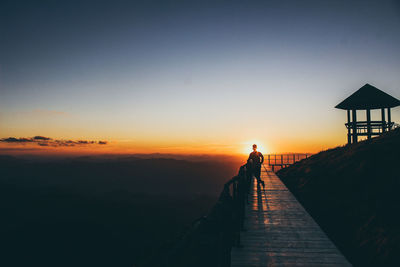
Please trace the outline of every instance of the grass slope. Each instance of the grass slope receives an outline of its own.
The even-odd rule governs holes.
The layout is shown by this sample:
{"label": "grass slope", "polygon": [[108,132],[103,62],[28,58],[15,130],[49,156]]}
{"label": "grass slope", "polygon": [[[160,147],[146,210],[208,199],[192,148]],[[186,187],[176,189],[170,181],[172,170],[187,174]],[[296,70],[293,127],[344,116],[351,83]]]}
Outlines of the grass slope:
{"label": "grass slope", "polygon": [[354,144],[336,148],[321,152],[307,159],[281,170],[277,174],[349,260],[356,266],[398,266],[397,256],[400,252],[400,172],[399,168],[400,160],[400,128],[380,137]]}

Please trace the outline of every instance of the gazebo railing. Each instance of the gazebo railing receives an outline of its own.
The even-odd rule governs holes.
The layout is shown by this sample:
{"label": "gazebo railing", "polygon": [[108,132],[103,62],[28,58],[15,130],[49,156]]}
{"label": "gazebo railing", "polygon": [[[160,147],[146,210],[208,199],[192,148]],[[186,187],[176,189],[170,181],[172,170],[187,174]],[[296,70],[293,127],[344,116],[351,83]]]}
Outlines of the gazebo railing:
{"label": "gazebo railing", "polygon": [[380,134],[384,132],[383,128],[384,129],[392,129],[395,125],[395,123],[391,122],[389,123],[385,121],[370,121],[370,124],[366,121],[356,121],[358,122],[354,122],[346,123],[345,125],[347,129],[353,129],[354,125],[355,124],[358,136],[359,135],[367,135],[368,133],[368,129],[370,126],[371,134]]}

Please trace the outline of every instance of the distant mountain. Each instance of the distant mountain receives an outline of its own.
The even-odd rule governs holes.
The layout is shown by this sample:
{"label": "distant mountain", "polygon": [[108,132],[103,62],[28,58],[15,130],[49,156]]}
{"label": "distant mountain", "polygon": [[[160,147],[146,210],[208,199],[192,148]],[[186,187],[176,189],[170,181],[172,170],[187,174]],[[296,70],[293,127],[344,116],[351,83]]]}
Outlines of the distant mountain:
{"label": "distant mountain", "polygon": [[35,158],[23,159],[0,155],[0,245],[2,252],[0,259],[0,266],[148,266],[146,262],[150,259],[155,260],[161,252],[170,247],[189,228],[193,221],[205,215],[214,204],[226,181],[236,174],[239,163],[229,161],[225,162],[212,159],[199,162],[161,158],[150,158],[146,159],[129,156],[62,158],[55,160],[43,158],[35,161]]}
{"label": "distant mountain", "polygon": [[399,168],[400,158],[400,128],[381,136],[355,144],[335,148],[321,152],[309,158],[281,170],[277,174],[345,255],[355,266],[398,266],[398,256],[400,252],[400,172]]}
{"label": "distant mountain", "polygon": [[40,187],[47,186],[63,188],[67,187],[76,192],[99,194],[119,190],[134,193],[180,195],[205,194],[217,196],[220,192],[224,182],[236,174],[239,163],[230,161],[220,162],[212,160],[195,162],[191,161],[163,158],[149,158],[145,159],[130,156],[120,157],[79,157],[53,161],[46,161],[42,158],[40,161],[21,159],[5,156],[0,159],[0,166],[3,174],[0,178],[0,183],[5,182],[26,187]]}
{"label": "distant mountain", "polygon": [[0,155],[0,163],[4,163],[3,164],[11,162],[20,162],[21,160],[16,158],[12,156],[6,155]]}

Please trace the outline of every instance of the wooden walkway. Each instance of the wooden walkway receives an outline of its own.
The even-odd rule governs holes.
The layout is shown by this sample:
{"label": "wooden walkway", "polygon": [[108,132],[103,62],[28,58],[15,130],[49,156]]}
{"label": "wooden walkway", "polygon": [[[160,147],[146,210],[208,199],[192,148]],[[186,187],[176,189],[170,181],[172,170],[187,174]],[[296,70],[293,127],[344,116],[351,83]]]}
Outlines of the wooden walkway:
{"label": "wooden walkway", "polygon": [[242,248],[233,248],[231,253],[232,267],[287,266],[352,266],[349,263],[311,217],[276,175],[271,171],[263,167],[261,177],[265,183],[265,193],[262,189],[258,195],[255,178],[249,197],[251,203],[246,207],[245,230],[241,234],[241,240]]}

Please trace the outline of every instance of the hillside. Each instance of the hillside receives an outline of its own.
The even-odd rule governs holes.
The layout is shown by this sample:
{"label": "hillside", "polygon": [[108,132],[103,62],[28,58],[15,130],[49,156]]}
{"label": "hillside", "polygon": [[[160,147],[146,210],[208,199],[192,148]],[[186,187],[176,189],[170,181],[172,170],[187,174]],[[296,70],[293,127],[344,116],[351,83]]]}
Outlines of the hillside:
{"label": "hillside", "polygon": [[336,148],[321,152],[311,157],[279,171],[278,175],[322,228],[351,262],[356,266],[398,266],[398,255],[400,251],[400,192],[400,173],[399,169],[400,157],[400,128],[380,137],[354,144]]}

